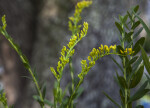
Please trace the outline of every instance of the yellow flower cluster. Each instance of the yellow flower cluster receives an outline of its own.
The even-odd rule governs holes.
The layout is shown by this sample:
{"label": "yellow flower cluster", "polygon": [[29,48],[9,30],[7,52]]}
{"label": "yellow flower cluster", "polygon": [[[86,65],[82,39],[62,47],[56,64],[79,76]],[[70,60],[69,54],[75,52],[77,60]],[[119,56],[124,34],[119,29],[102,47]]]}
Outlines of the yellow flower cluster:
{"label": "yellow flower cluster", "polygon": [[126,48],[124,51],[120,50],[120,53],[124,55],[131,55],[136,51],[132,51],[132,48]]}
{"label": "yellow flower cluster", "polygon": [[[69,57],[70,57],[70,55],[73,55],[74,52],[74,49],[69,52],[69,49],[66,48],[66,46],[65,46],[62,48],[62,51],[61,51],[61,57],[59,58],[60,61],[59,60],[57,65],[57,73],[53,67],[50,67],[51,72],[54,74],[54,75],[57,78],[58,81],[62,75],[63,68],[65,67],[65,65],[69,62]],[[69,56],[67,57],[67,55]],[[69,55],[68,54],[69,54]]]}
{"label": "yellow flower cluster", "polygon": [[2,25],[3,30],[5,30],[7,25],[6,22],[6,18],[5,20],[6,15],[5,14],[2,18],[3,27]]}
{"label": "yellow flower cluster", "polygon": [[87,74],[90,69],[90,68],[94,66],[96,61],[97,60],[102,57],[106,55],[112,54],[116,54],[116,45],[112,46],[112,45],[109,47],[106,45],[103,46],[102,44],[99,48],[100,49],[93,48],[88,57],[87,58],[89,62],[89,63],[88,65],[86,60],[82,60],[81,63],[82,70],[80,74],[77,76],[81,79],[83,79],[86,74]]}
{"label": "yellow flower cluster", "polygon": [[88,65],[86,60],[82,60],[81,63],[82,70],[80,74],[78,74],[78,77],[81,79],[83,79],[86,74],[87,76],[87,74],[91,67],[93,67],[95,65],[95,61],[90,61],[89,64],[90,65]]}
{"label": "yellow flower cluster", "polygon": [[57,66],[57,73],[53,67],[50,67],[50,69],[54,75],[57,79],[57,80],[61,80],[60,79],[62,75],[62,72],[65,66],[69,61],[69,58],[73,55],[75,51],[74,47],[82,38],[86,36],[88,28],[88,23],[86,22],[84,22],[83,26],[83,30],[81,30],[80,35],[78,32],[77,36],[72,36],[72,38],[71,38],[69,43],[67,44],[68,48],[66,48],[66,46],[63,47],[61,51],[61,57],[59,59]]}
{"label": "yellow flower cluster", "polygon": [[80,40],[84,37],[86,36],[88,29],[88,24],[89,23],[85,22],[83,24],[83,31],[82,29],[80,33],[80,37],[79,38],[79,34],[77,34],[78,39]]}
{"label": "yellow flower cluster", "polygon": [[[90,52],[90,56],[94,59],[92,60],[96,60],[100,58],[99,57],[103,56],[110,53],[112,50],[112,53],[115,53],[116,51],[116,45],[112,46],[112,45],[109,47],[106,45],[103,46],[101,43],[101,47],[100,45],[99,49],[92,48],[94,49]],[[88,58],[90,58],[89,56]]]}
{"label": "yellow flower cluster", "polygon": [[78,2],[75,8],[75,11],[74,16],[70,17],[69,18],[70,21],[68,22],[69,26],[69,30],[72,31],[72,32],[75,36],[77,32],[78,33],[81,27],[81,25],[78,25],[78,24],[81,19],[81,15],[80,15],[83,9],[87,7],[92,4],[92,1],[87,1],[83,0],[85,1]]}
{"label": "yellow flower cluster", "polygon": [[80,15],[80,14],[84,8],[89,7],[90,4],[91,6],[92,2],[93,1],[80,1],[82,2],[78,2],[75,8],[74,18],[75,17],[81,16]]}

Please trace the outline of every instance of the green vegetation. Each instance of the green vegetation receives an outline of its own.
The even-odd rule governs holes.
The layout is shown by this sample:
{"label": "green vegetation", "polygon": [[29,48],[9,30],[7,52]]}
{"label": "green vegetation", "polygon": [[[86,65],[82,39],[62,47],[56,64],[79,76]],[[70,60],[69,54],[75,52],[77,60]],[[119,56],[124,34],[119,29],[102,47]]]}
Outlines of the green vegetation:
{"label": "green vegetation", "polygon": [[[145,37],[138,37],[141,32],[144,28],[150,37],[150,30],[144,22],[139,16],[139,6],[134,7],[123,16],[119,15],[119,19],[116,19],[115,25],[121,34],[118,36],[120,43],[119,45],[112,45],[108,47],[107,45],[102,45],[98,48],[93,48],[86,60],[81,60],[81,65],[82,69],[80,73],[76,77],[73,69],[72,58],[75,51],[75,46],[87,35],[88,29],[88,23],[86,22],[83,23],[83,26],[78,23],[81,21],[81,13],[84,8],[89,7],[92,3],[92,1],[82,1],[77,3],[75,8],[75,12],[73,16],[69,18],[69,29],[72,33],[70,41],[67,45],[62,48],[61,52],[61,56],[58,61],[57,68],[50,67],[51,72],[52,72],[56,79],[54,86],[53,92],[54,100],[55,101],[51,102],[45,98],[46,90],[46,86],[40,86],[38,81],[36,72],[32,70],[32,69],[26,57],[21,51],[19,47],[13,40],[9,34],[7,33],[6,29],[7,23],[6,25],[5,14],[2,19],[3,26],[0,26],[0,32],[9,42],[12,47],[18,54],[25,67],[29,72],[35,85],[38,93],[32,97],[40,104],[41,108],[45,108],[46,104],[52,108],[75,108],[76,106],[75,100],[80,96],[83,90],[80,86],[81,86],[85,77],[88,73],[91,68],[95,65],[96,61],[105,56],[110,55],[115,55],[120,57],[122,64],[118,63],[112,56],[112,59],[116,65],[117,65],[121,72],[116,71],[116,75],[115,80],[120,88],[119,92],[120,94],[121,102],[120,104],[111,98],[108,94],[104,92],[105,96],[113,102],[116,107],[121,108],[132,108],[133,102],[141,98],[149,92],[150,88],[148,88],[148,84],[150,84],[150,64],[149,59],[145,51],[142,47],[145,41]],[[60,83],[63,75],[63,71],[66,64],[69,64],[70,70],[70,76],[72,80],[67,85],[65,90],[62,90]],[[137,87],[144,73],[144,65],[148,71],[147,79],[142,86],[138,88],[136,92],[132,93],[132,89]],[[1,91],[0,100],[3,104],[5,108],[12,108],[7,105],[7,99],[4,92]],[[144,108],[140,105],[135,108]],[[143,27],[139,28],[140,23]],[[141,49],[141,55],[138,55]],[[69,95],[66,94],[67,91],[69,91]],[[141,62],[143,58],[143,63]]]}

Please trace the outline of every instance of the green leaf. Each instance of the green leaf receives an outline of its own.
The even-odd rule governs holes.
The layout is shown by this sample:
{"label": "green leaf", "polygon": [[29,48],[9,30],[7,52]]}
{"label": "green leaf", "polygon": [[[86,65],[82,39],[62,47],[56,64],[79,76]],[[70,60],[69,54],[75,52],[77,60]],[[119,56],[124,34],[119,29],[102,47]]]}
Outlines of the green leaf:
{"label": "green leaf", "polygon": [[34,68],[33,73],[33,74],[37,81],[39,81],[38,74],[37,76],[36,68]]}
{"label": "green leaf", "polygon": [[119,76],[117,76],[118,80],[120,84],[124,89],[129,87],[127,85],[127,84],[124,78],[125,77]]}
{"label": "green leaf", "polygon": [[53,106],[52,102],[48,101],[49,100],[44,99],[44,103],[48,105],[49,106],[53,107],[54,105]]}
{"label": "green leaf", "polygon": [[42,94],[43,98],[45,98],[46,92],[46,84],[44,82]]}
{"label": "green leaf", "polygon": [[76,85],[78,84],[80,80],[79,77],[75,77],[74,80],[74,86],[78,86]]}
{"label": "green leaf", "polygon": [[72,93],[73,93],[71,83],[68,88],[70,96]]}
{"label": "green leaf", "polygon": [[33,96],[34,100],[38,101],[40,104],[42,102],[41,98],[39,97],[41,96],[35,95]]}
{"label": "green leaf", "polygon": [[121,101],[124,105],[125,103],[125,98],[123,93],[121,89],[120,88],[120,93]]}
{"label": "green leaf", "polygon": [[120,69],[123,73],[123,70],[119,63],[111,56],[111,58],[114,62]]}
{"label": "green leaf", "polygon": [[119,108],[121,108],[121,106],[116,102],[114,102],[116,101],[112,99],[107,93],[103,92],[104,95],[113,103]]}
{"label": "green leaf", "polygon": [[127,24],[125,22],[124,26],[129,30],[130,30]]}
{"label": "green leaf", "polygon": [[133,64],[133,72],[135,72],[141,63],[142,61],[142,56],[140,56],[137,61]]}
{"label": "green leaf", "polygon": [[147,79],[150,85],[150,77],[146,74]]}
{"label": "green leaf", "polygon": [[[120,84],[117,77],[115,76],[114,75],[114,80],[119,86],[122,91],[124,90]],[[116,75],[119,76],[117,71],[116,70]]]}
{"label": "green leaf", "polygon": [[128,32],[130,33],[125,33],[125,38],[122,40],[126,41],[127,40],[129,42],[133,41],[131,39],[131,34],[132,36],[133,32]]}
{"label": "green leaf", "polygon": [[147,93],[150,91],[150,89],[144,89],[139,91],[138,91],[132,96],[131,97],[128,102],[129,103],[137,100],[141,98]]}
{"label": "green leaf", "polygon": [[143,46],[139,46],[141,47],[141,50],[143,61],[147,71],[149,74],[150,76],[150,64],[149,59],[145,51],[142,47]]}
{"label": "green leaf", "polygon": [[25,63],[23,63],[24,67],[27,69],[31,68],[30,67],[29,64]]}
{"label": "green leaf", "polygon": [[142,32],[143,28],[142,26],[134,35],[133,38],[134,39],[138,36],[140,36],[138,35]]}
{"label": "green leaf", "polygon": [[145,37],[141,37],[135,44],[134,48],[133,46],[133,51],[135,51],[133,54],[133,56],[137,54],[140,50],[140,45],[143,46],[145,39]]}
{"label": "green leaf", "polygon": [[121,35],[123,31],[123,30],[121,26],[118,22],[115,22],[115,24],[118,29],[120,33]]}
{"label": "green leaf", "polygon": [[138,58],[138,56],[133,57],[131,60],[130,60],[126,66],[127,68],[130,64],[131,66]]}
{"label": "green leaf", "polygon": [[61,104],[61,108],[66,108],[67,104],[69,100],[69,97],[68,96],[64,98]]}
{"label": "green leaf", "polygon": [[75,98],[76,99],[83,93],[84,89],[85,88],[80,87],[77,91],[77,94]]}
{"label": "green leaf", "polygon": [[14,43],[14,42],[12,38],[7,39],[11,41],[11,46],[15,51],[16,49],[16,51],[20,57],[22,54],[22,53],[18,44]]}
{"label": "green leaf", "polygon": [[139,9],[139,5],[138,5],[136,6],[135,6],[133,10],[134,10],[135,14]]}
{"label": "green leaf", "polygon": [[27,58],[23,53],[22,56],[24,60],[24,62],[29,64],[29,62]]}
{"label": "green leaf", "polygon": [[149,37],[150,37],[150,31],[148,27],[142,19],[136,14],[135,15],[139,20],[143,26]]}
{"label": "green leaf", "polygon": [[128,14],[126,14],[123,19],[123,23],[125,24],[128,18]]}
{"label": "green leaf", "polygon": [[133,20],[131,15],[128,10],[127,13],[131,21],[133,22]]}
{"label": "green leaf", "polygon": [[60,104],[62,101],[62,94],[63,96],[62,90],[63,89],[59,88],[59,91],[57,95],[59,96],[57,96],[58,98],[57,100]]}
{"label": "green leaf", "polygon": [[132,70],[131,63],[130,65],[129,60],[127,56],[125,58],[125,66],[127,66],[126,69],[127,77],[131,74]]}
{"label": "green leaf", "polygon": [[131,42],[127,44],[126,48],[131,48],[131,45],[133,45],[133,40],[131,40]]}
{"label": "green leaf", "polygon": [[123,19],[124,17],[120,15],[119,14],[119,19],[121,23],[123,23]]}
{"label": "green leaf", "polygon": [[149,90],[150,89],[144,89],[147,87],[148,83],[148,81],[146,81],[138,90],[133,96],[132,95],[128,102],[129,103],[134,101],[137,100],[145,95]]}
{"label": "green leaf", "polygon": [[21,76],[21,77],[29,79],[33,81],[34,82],[32,78],[27,76]]}
{"label": "green leaf", "polygon": [[146,88],[148,84],[148,81],[145,81],[143,85],[140,87],[138,91],[140,91]]}
{"label": "green leaf", "polygon": [[141,80],[141,79],[143,75],[144,69],[144,65],[141,65],[139,69],[137,71],[133,76],[131,80],[129,88],[133,88],[137,86]]}
{"label": "green leaf", "polygon": [[133,29],[133,30],[140,25],[140,21],[138,21],[134,23],[131,29]]}

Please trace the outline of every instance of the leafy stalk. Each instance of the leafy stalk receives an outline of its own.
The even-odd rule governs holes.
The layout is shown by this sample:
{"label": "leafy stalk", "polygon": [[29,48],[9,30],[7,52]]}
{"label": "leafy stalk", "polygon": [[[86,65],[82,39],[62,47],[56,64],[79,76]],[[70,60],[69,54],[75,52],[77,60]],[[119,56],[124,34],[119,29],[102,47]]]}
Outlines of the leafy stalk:
{"label": "leafy stalk", "polygon": [[[6,25],[5,14],[2,18],[2,21],[3,25],[4,26],[0,27],[0,32],[9,42],[12,47],[18,54],[25,67],[29,72],[32,77],[33,80],[37,89],[38,93],[40,97],[41,102],[43,102],[43,98],[42,93],[39,86],[38,82],[32,70],[28,60],[26,57],[21,51],[19,47],[13,40],[9,34],[8,34],[6,30],[6,27],[7,23]],[[42,103],[40,104],[42,108],[44,108],[44,104]]]}

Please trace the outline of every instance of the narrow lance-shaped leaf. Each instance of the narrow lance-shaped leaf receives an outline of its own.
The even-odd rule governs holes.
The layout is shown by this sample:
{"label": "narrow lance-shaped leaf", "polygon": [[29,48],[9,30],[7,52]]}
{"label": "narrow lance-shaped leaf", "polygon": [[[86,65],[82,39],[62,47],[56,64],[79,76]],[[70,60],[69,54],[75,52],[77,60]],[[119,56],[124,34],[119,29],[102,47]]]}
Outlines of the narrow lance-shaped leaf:
{"label": "narrow lance-shaped leaf", "polygon": [[49,106],[53,107],[55,105],[51,104],[53,103],[45,99],[44,102],[46,104]]}
{"label": "narrow lance-shaped leaf", "polygon": [[127,67],[135,62],[138,58],[138,56],[133,57],[131,60],[130,60],[126,66]]}
{"label": "narrow lance-shaped leaf", "polygon": [[150,77],[146,74],[147,79],[150,85]]}
{"label": "narrow lance-shaped leaf", "polygon": [[133,20],[131,15],[128,10],[127,13],[131,21],[133,22]]}
{"label": "narrow lance-shaped leaf", "polygon": [[135,29],[136,27],[140,25],[140,21],[138,21],[134,23],[131,29]]}
{"label": "narrow lance-shaped leaf", "polygon": [[42,94],[43,98],[45,98],[46,92],[46,84],[44,82]]}
{"label": "narrow lance-shaped leaf", "polygon": [[150,89],[144,89],[140,91],[138,91],[132,96],[131,97],[128,102],[129,103],[137,100],[144,96],[144,95],[150,91]]}
{"label": "narrow lance-shaped leaf", "polygon": [[139,20],[143,26],[149,37],[150,37],[150,30],[143,20],[136,14],[134,12],[135,15]]}
{"label": "narrow lance-shaped leaf", "polygon": [[123,93],[121,89],[120,88],[120,93],[121,101],[124,105],[125,103],[125,98]]}
{"label": "narrow lance-shaped leaf", "polygon": [[119,63],[112,57],[111,58],[114,62],[120,69],[123,73],[123,70]]}
{"label": "narrow lance-shaped leaf", "polygon": [[133,38],[134,39],[138,36],[140,36],[138,35],[142,32],[143,28],[142,26],[134,35]]}
{"label": "narrow lance-shaped leaf", "polygon": [[143,46],[140,46],[143,60],[145,66],[147,71],[148,71],[148,72],[150,76],[150,64],[149,59],[145,51],[142,47]]}
{"label": "narrow lance-shaped leaf", "polygon": [[133,10],[134,10],[135,14],[139,9],[139,5],[136,5]]}
{"label": "narrow lance-shaped leaf", "polygon": [[142,56],[140,56],[137,61],[133,64],[133,72],[135,72],[141,63],[142,61]]}
{"label": "narrow lance-shaped leaf", "polygon": [[123,19],[123,23],[127,23],[126,22],[128,18],[128,14],[126,14]]}
{"label": "narrow lance-shaped leaf", "polygon": [[124,78],[125,77],[119,76],[117,75],[118,80],[120,84],[124,89],[129,87],[127,85],[127,84]]}
{"label": "narrow lance-shaped leaf", "polygon": [[133,48],[133,51],[136,51],[132,54],[135,55],[140,51],[140,44],[142,47],[143,43],[144,45],[145,37],[141,37],[135,44]]}
{"label": "narrow lance-shaped leaf", "polygon": [[121,106],[116,102],[114,102],[116,101],[112,99],[107,93],[103,92],[104,95],[113,103],[119,108],[121,108]]}
{"label": "narrow lance-shaped leaf", "polygon": [[141,79],[143,75],[144,69],[144,65],[141,65],[137,72],[134,74],[130,84],[130,88],[133,88],[137,86],[141,80]]}
{"label": "narrow lance-shaped leaf", "polygon": [[120,32],[120,35],[123,31],[123,30],[121,26],[118,22],[115,22],[116,27],[117,27]]}
{"label": "narrow lance-shaped leaf", "polygon": [[129,103],[137,100],[144,96],[146,93],[150,91],[150,89],[144,89],[147,87],[148,83],[148,81],[146,81],[138,90],[133,96],[131,96],[128,102]]}

